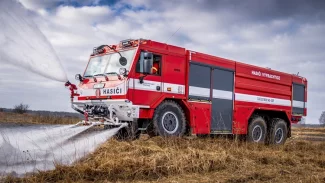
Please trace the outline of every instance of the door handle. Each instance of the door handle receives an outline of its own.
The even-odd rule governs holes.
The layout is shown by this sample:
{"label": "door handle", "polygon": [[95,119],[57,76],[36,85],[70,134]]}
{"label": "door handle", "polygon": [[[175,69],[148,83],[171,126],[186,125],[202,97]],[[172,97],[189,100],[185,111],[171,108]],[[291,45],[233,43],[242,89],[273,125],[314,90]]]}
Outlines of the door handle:
{"label": "door handle", "polygon": [[156,86],[156,90],[160,91],[160,86]]}

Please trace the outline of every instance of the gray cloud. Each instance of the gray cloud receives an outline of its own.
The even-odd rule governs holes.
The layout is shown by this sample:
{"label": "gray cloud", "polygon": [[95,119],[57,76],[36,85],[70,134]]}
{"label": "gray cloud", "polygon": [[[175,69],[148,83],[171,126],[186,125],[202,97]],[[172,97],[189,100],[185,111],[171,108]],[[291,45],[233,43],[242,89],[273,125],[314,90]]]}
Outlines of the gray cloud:
{"label": "gray cloud", "polygon": [[[308,78],[309,83],[308,104],[308,112],[307,123],[318,123],[318,118],[325,106],[322,101],[325,101],[325,83],[321,81],[325,76],[323,71],[325,67],[325,39],[323,35],[325,31],[324,14],[325,6],[323,1],[260,1],[256,0],[242,1],[210,1],[204,0],[190,1],[159,1],[136,0],[134,1],[120,1],[113,5],[99,7],[93,6],[86,9],[70,7],[56,7],[50,12],[40,11],[44,6],[33,9],[40,14],[36,19],[38,24],[53,45],[68,73],[69,79],[74,82],[74,74],[83,72],[93,47],[104,43],[108,44],[115,43],[122,39],[131,38],[148,38],[163,42],[169,39],[168,43],[173,44],[197,51],[277,70],[290,73],[297,73]],[[6,67],[0,67],[0,81],[1,87],[0,96],[10,96],[10,90],[19,91],[22,85],[26,89],[23,95],[15,95],[14,99],[0,98],[1,105],[12,106],[14,102],[28,99],[32,107],[40,109],[44,107],[53,110],[67,110],[69,104],[68,93],[63,85],[46,80],[22,70]],[[14,82],[22,77],[28,82],[23,82],[12,85],[9,81]],[[170,36],[179,28],[178,32],[170,39]],[[124,8],[126,3],[131,8]],[[47,87],[53,83],[52,89]],[[52,101],[50,106],[47,100]],[[10,79],[7,78],[10,72]],[[37,96],[42,96],[40,100]],[[52,98],[57,98],[53,102]]]}
{"label": "gray cloud", "polygon": [[239,1],[241,0],[233,1],[222,0],[216,1],[208,0],[204,1],[204,0],[197,3],[200,9],[204,9],[208,10],[212,12],[219,11],[232,12],[244,18],[242,19],[265,21],[269,21],[275,19],[285,19],[290,17],[296,18],[300,18],[304,19],[309,18],[315,19],[324,20],[324,12],[325,2],[321,0],[314,1],[304,0],[291,0],[283,1],[279,0],[269,1],[261,1],[257,0]]}

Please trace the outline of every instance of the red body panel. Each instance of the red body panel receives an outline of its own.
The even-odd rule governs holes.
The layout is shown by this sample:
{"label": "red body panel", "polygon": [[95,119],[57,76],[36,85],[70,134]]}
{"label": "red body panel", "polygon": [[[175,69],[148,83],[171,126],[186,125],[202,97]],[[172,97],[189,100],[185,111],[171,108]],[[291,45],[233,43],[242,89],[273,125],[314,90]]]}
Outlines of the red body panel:
{"label": "red body panel", "polygon": [[189,102],[190,110],[191,111],[190,116],[190,124],[193,130],[192,129],[192,133],[197,134],[208,134],[210,133],[210,129],[211,111],[211,104],[207,103],[195,102]]}

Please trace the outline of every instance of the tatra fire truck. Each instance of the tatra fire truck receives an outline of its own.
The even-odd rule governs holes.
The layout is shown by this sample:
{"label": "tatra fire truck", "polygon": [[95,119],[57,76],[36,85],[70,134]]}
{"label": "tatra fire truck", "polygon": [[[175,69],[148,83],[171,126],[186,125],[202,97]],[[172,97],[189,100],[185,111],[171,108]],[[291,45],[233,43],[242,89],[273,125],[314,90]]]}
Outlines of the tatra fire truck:
{"label": "tatra fire truck", "polygon": [[94,48],[84,73],[75,75],[80,84],[74,85],[68,81],[65,85],[71,89],[71,100],[72,108],[85,116],[83,124],[101,124],[106,128],[121,127],[118,134],[121,138],[136,139],[142,132],[152,136],[161,136],[165,137],[193,135],[200,136],[209,136],[215,134],[227,134],[244,136],[248,142],[271,144],[283,144],[291,135],[291,124],[299,122],[303,116],[307,116],[307,82],[306,78],[293,74],[281,72],[268,68],[264,68],[190,50],[184,48],[146,39],[128,39],[112,45],[103,45]]}

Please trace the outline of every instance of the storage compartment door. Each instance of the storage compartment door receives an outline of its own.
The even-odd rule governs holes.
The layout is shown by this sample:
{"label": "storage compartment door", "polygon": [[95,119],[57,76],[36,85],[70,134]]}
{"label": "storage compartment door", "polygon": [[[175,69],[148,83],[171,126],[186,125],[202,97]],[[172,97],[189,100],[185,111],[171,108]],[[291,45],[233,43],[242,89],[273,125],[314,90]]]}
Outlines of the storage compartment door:
{"label": "storage compartment door", "polygon": [[212,90],[213,88],[212,95],[212,111],[211,118],[212,116],[211,125],[211,132],[216,134],[220,133],[227,134],[231,134],[232,132],[233,107],[234,92],[234,72],[229,70],[225,70],[216,68],[212,70]]}

